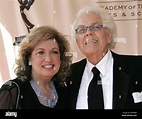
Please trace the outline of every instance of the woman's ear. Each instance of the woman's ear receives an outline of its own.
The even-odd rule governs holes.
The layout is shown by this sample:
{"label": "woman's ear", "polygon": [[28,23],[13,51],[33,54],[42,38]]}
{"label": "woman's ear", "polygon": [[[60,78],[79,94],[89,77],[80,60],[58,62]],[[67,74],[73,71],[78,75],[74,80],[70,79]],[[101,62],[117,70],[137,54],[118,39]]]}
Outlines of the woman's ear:
{"label": "woman's ear", "polygon": [[28,65],[31,66],[32,64],[31,59],[29,57]]}
{"label": "woman's ear", "polygon": [[31,61],[29,61],[28,64],[30,67],[32,65]]}

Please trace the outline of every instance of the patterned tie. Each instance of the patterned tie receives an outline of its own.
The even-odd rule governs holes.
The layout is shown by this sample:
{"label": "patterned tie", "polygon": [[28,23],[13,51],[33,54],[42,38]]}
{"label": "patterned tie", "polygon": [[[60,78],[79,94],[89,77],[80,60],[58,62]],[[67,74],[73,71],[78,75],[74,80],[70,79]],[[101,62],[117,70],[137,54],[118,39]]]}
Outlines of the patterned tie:
{"label": "patterned tie", "polygon": [[93,66],[92,71],[94,75],[89,85],[88,90],[88,109],[104,109],[103,95],[102,86],[100,75],[100,74],[99,70],[95,67],[94,68]]}

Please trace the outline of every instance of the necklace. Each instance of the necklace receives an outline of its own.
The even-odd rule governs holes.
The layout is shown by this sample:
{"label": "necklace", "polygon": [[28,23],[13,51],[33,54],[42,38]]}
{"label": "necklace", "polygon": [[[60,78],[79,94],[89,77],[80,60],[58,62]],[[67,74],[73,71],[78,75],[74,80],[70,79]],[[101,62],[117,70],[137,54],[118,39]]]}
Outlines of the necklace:
{"label": "necklace", "polygon": [[50,94],[51,92],[50,99],[47,99],[45,95],[43,94],[38,85],[34,79],[33,78],[30,82],[31,85],[37,96],[41,103],[42,104],[45,106],[51,107],[52,108],[56,105],[58,98],[58,96],[56,90],[52,81],[50,81],[50,86],[51,90]]}

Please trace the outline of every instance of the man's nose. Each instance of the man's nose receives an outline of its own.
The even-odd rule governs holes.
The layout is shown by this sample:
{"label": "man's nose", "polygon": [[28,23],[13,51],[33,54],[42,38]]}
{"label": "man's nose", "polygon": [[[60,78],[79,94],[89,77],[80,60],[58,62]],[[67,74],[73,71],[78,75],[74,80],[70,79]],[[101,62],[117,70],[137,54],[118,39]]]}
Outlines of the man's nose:
{"label": "man's nose", "polygon": [[92,35],[93,33],[92,29],[91,31],[90,28],[91,27],[87,27],[86,31],[86,35]]}

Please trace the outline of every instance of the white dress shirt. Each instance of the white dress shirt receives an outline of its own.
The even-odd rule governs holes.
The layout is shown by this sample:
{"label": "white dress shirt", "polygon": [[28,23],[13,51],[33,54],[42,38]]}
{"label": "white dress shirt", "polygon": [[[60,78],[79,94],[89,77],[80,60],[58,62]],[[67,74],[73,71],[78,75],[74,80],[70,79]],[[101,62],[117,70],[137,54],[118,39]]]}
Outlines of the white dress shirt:
{"label": "white dress shirt", "polygon": [[[112,96],[113,88],[113,59],[112,55],[110,51],[108,51],[106,55],[103,58],[96,66],[100,72],[100,76],[102,80],[103,93],[104,101],[104,109],[112,109],[112,100],[113,94]],[[76,109],[88,109],[88,100],[87,102],[88,97],[87,93],[88,91],[88,87],[91,80],[93,76],[93,75],[92,71],[91,71],[94,66],[95,65],[91,64],[87,59],[87,62],[83,75],[80,87],[78,96],[77,100]]]}

